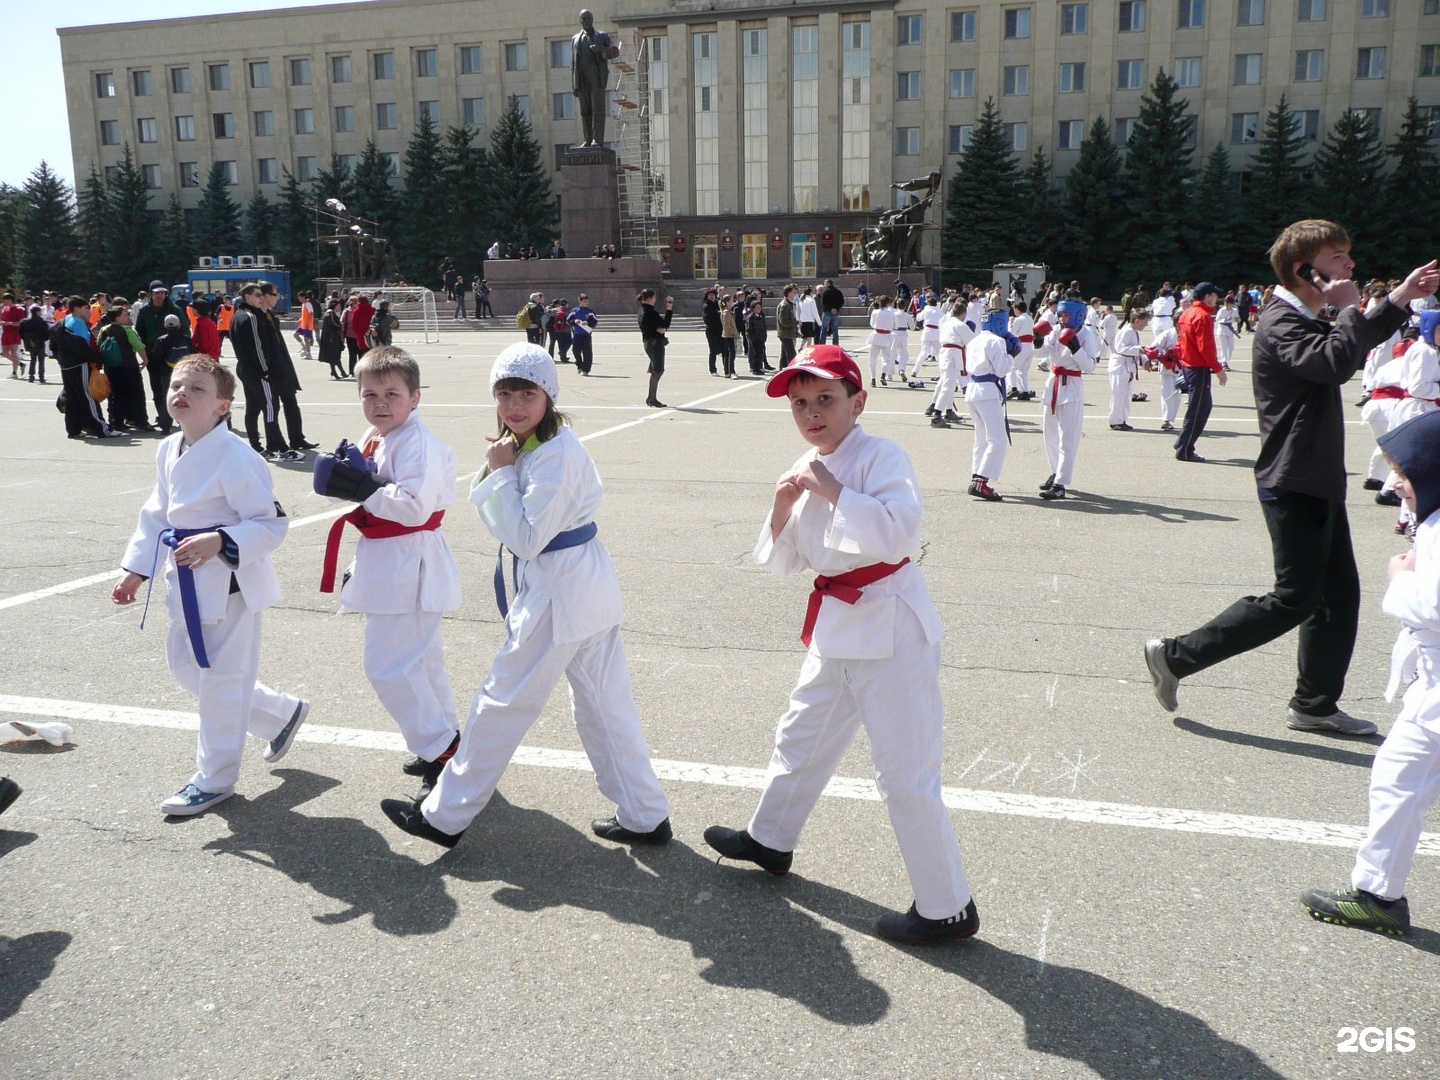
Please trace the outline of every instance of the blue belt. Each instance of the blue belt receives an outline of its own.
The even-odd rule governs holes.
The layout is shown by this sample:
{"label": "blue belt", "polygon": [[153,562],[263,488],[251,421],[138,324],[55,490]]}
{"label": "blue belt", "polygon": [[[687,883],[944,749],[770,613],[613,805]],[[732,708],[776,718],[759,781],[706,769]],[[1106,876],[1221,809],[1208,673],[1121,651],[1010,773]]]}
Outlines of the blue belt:
{"label": "blue belt", "polygon": [[[177,564],[177,583],[179,588],[183,615],[187,633],[198,666],[207,670],[210,666],[203,637],[194,577],[191,567]],[[146,601],[140,626],[143,630],[158,565],[159,549],[162,544],[173,551],[183,539],[217,530],[217,526],[203,529],[184,529],[168,528],[162,531],[157,540],[148,583]]]}
{"label": "blue belt", "polygon": [[969,377],[972,382],[987,383],[995,386],[999,392],[1002,406],[1002,414],[1005,420],[1005,426],[1007,437],[1007,444],[1013,444],[1008,417],[1006,390],[1003,379],[994,373],[978,375],[972,373]]}
{"label": "blue belt", "polygon": [[[558,533],[542,550],[541,554],[580,546],[592,540],[598,534],[598,527],[592,522],[585,525]],[[503,566],[504,545],[502,545],[497,553],[494,575],[494,585],[498,609],[503,618],[508,616],[509,607],[507,602]],[[518,578],[518,557],[512,553],[512,579]]]}

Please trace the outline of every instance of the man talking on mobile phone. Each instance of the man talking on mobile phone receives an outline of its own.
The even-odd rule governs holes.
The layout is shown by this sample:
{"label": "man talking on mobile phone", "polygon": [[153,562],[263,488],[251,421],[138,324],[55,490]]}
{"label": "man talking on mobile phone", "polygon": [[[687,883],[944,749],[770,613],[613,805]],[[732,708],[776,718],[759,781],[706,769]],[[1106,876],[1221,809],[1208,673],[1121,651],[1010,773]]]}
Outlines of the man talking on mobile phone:
{"label": "man talking on mobile phone", "polygon": [[[1267,643],[1299,626],[1298,677],[1285,719],[1290,729],[1374,735],[1376,726],[1339,709],[1358,624],[1360,589],[1344,502],[1346,485],[1341,387],[1362,366],[1367,352],[1405,324],[1410,301],[1434,293],[1440,278],[1435,260],[1412,271],[1384,302],[1361,314],[1348,233],[1339,225],[1325,220],[1303,220],[1286,227],[1268,251],[1279,285],[1259,317],[1253,344],[1252,380],[1262,442],[1255,466],[1259,503],[1273,545],[1275,584],[1270,594],[1241,598],[1205,625],[1183,636],[1150,640],[1143,650],[1158,701],[1168,712],[1177,710],[1178,680]],[[1339,310],[1332,324],[1318,318],[1326,304]]]}

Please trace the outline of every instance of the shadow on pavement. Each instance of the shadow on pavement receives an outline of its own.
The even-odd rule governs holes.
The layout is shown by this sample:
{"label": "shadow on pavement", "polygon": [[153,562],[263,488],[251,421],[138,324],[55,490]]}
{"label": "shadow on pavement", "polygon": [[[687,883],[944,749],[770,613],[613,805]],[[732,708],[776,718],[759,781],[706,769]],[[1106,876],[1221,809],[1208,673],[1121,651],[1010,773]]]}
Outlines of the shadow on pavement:
{"label": "shadow on pavement", "polygon": [[1190,508],[1135,501],[1079,491],[1072,488],[1067,490],[1065,499],[1044,500],[1036,496],[1006,494],[1006,500],[1022,505],[1042,506],[1060,511],[1099,515],[1120,515],[1145,516],[1169,524],[1204,521],[1231,522],[1240,520],[1232,516],[1211,513]]}
{"label": "shadow on pavement", "polygon": [[392,851],[384,835],[354,817],[316,817],[297,813],[295,808],[340,784],[337,779],[299,770],[279,769],[272,774],[281,779],[280,786],[252,800],[236,796],[210,811],[230,825],[231,835],[206,844],[204,849],[235,856],[275,870],[347,906],[342,911],[313,917],[323,925],[337,925],[370,915],[377,931],[398,936],[433,934],[448,928],[458,912],[458,904],[447,892],[441,871]]}
{"label": "shadow on pavement", "polygon": [[662,847],[608,845],[542,811],[515,807],[497,793],[457,848],[440,859],[436,867],[466,882],[500,882],[494,900],[514,910],[532,912],[562,906],[601,913],[622,923],[647,927],[661,936],[687,944],[696,957],[710,962],[699,977],[714,985],[766,992],[798,1003],[826,1021],[849,1026],[875,1024],[887,1015],[891,999],[885,990],[859,972],[840,934],[792,904],[789,896],[804,879],[776,879],[758,870],[716,866],[713,860],[676,841]]}
{"label": "shadow on pavement", "polygon": [[[1191,734],[1224,742],[1269,751],[1283,753],[1341,764],[1370,768],[1373,763],[1373,753],[1360,753],[1335,747],[1297,741],[1292,739],[1279,739],[1217,728],[1183,717],[1177,717],[1172,721],[1174,726]],[[1337,732],[1334,737],[1351,744],[1379,746],[1383,739],[1380,735],[1361,737],[1341,735]]]}
{"label": "shadow on pavement", "polygon": [[38,838],[38,834],[20,831],[11,831],[0,829],[0,858],[12,852],[28,845]]}
{"label": "shadow on pavement", "polygon": [[58,957],[71,943],[73,935],[62,931],[49,931],[30,934],[15,939],[0,935],[0,955],[3,959],[3,976],[0,980],[0,1024],[17,1013],[25,999],[52,974]]}

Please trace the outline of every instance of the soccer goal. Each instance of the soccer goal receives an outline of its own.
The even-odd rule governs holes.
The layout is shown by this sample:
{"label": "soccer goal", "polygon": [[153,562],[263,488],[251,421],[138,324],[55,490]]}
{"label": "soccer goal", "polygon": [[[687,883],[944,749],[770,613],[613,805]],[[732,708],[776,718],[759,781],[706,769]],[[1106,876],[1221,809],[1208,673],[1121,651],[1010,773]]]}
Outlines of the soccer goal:
{"label": "soccer goal", "polygon": [[434,295],[428,288],[410,286],[376,288],[373,302],[377,304],[382,299],[390,301],[392,314],[399,320],[399,325],[393,336],[395,343],[412,343],[418,341],[429,343],[439,342],[439,327]]}

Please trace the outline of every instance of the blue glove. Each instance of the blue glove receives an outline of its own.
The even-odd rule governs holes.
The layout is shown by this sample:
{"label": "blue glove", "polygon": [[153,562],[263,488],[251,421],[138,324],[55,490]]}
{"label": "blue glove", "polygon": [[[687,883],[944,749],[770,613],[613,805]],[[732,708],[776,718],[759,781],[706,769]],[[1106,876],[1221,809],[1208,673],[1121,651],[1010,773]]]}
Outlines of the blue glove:
{"label": "blue glove", "polygon": [[377,472],[377,466],[373,459],[366,457],[359,447],[347,440],[342,439],[335,452],[335,457],[343,461],[353,469],[363,472]]}
{"label": "blue glove", "polygon": [[353,468],[349,462],[334,454],[318,454],[316,460],[314,475],[314,489],[316,493],[326,497],[339,498],[359,503],[364,501],[384,486],[372,471]]}
{"label": "blue glove", "polygon": [[1021,343],[1018,337],[1007,331],[1003,336],[1006,346],[1007,354],[1011,357],[1017,356],[1021,350]]}

